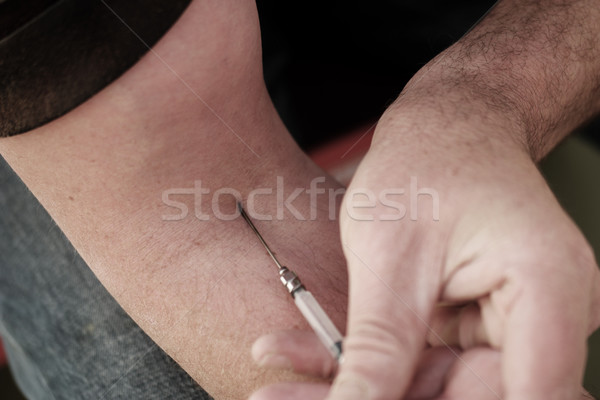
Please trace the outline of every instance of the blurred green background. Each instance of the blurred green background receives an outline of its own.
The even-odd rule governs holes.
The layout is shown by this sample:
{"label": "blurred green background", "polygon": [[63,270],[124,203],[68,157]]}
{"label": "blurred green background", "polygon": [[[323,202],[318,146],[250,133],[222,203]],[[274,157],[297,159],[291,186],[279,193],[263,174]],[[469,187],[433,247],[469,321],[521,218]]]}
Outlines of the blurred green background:
{"label": "blurred green background", "polygon": [[[585,138],[576,135],[569,138],[558,147],[542,162],[541,167],[543,173],[561,204],[573,218],[595,250],[596,259],[600,261],[600,147],[591,145]],[[589,341],[589,353],[584,385],[589,392],[596,397],[600,399],[600,329],[592,335]],[[600,135],[600,131],[595,134]]]}

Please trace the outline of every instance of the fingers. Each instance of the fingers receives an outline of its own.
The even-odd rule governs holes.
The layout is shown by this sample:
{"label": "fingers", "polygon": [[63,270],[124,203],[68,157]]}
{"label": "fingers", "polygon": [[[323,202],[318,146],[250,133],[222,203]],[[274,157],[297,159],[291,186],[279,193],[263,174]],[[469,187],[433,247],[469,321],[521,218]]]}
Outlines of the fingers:
{"label": "fingers", "polygon": [[442,392],[444,385],[445,377],[452,366],[456,362],[460,356],[460,350],[456,348],[440,347],[435,347],[424,350],[419,360],[415,375],[410,387],[404,399],[407,400],[414,400],[431,399],[438,395]]}
{"label": "fingers", "polygon": [[[278,332],[266,335],[258,339],[253,346],[252,351],[253,357],[261,367],[279,369],[291,369],[295,372],[315,377],[327,378],[334,372],[332,367],[333,363],[331,357],[314,333],[309,331],[291,331]],[[406,400],[432,398],[442,392],[445,376],[460,352],[459,348],[436,347],[426,349],[421,354],[411,386],[406,395]],[[260,399],[266,399],[275,398],[285,390],[293,391],[293,386],[304,393],[309,389],[291,382],[288,387],[281,385],[276,386],[261,394]]]}
{"label": "fingers", "polygon": [[304,400],[308,399],[315,400],[321,400],[325,398],[329,389],[329,384],[289,383],[282,383],[280,384],[276,384],[262,388],[250,396],[249,400]]}
{"label": "fingers", "polygon": [[590,278],[585,276],[591,270],[589,266],[573,264],[576,258],[560,260],[539,257],[530,263],[516,259],[504,265],[494,265],[494,258],[475,262],[454,276],[462,276],[461,289],[453,285],[452,297],[465,299],[469,289],[477,285],[477,271],[501,271],[503,275],[502,284],[491,290],[492,294],[479,300],[481,313],[479,318],[473,315],[465,318],[456,310],[444,310],[435,317],[437,330],[444,333],[446,340],[465,348],[482,343],[486,343],[503,350],[502,372],[507,400],[575,399],[579,390],[586,353],[585,345],[590,326]]}
{"label": "fingers", "polygon": [[[466,399],[493,400],[504,398],[500,373],[501,355],[498,351],[480,346],[462,353],[458,348],[435,347],[424,350],[420,358],[412,384],[404,399],[411,400],[434,399],[439,400],[461,400]],[[294,365],[302,365],[303,353],[322,353],[309,361],[310,368],[300,367],[305,373],[314,376],[323,376],[322,372],[326,367],[315,367],[321,357],[325,363],[329,363],[327,352],[320,349],[320,343],[312,332],[302,331],[282,331],[259,338],[253,347],[253,356],[259,361],[264,355],[287,354]],[[253,394],[249,400],[311,399],[320,400],[325,398],[330,385],[318,383],[279,383],[262,389]],[[594,398],[582,388],[578,400],[590,400]],[[281,363],[272,363],[268,360],[262,366],[281,369]],[[290,347],[297,350],[289,351]]]}
{"label": "fingers", "polygon": [[260,337],[254,344],[252,348],[252,355],[254,359],[260,366],[269,368],[280,369],[288,369],[301,374],[317,377],[326,378],[330,378],[335,372],[337,365],[327,350],[312,331],[303,331],[291,330],[285,331],[277,332]]}
{"label": "fingers", "polygon": [[436,400],[461,400],[466,399],[489,400],[499,400],[504,399],[501,376],[498,372],[501,368],[501,352],[483,347],[478,348],[474,348],[461,354],[460,359],[455,361],[446,378],[446,383],[442,395],[436,398]]}
{"label": "fingers", "polygon": [[592,289],[597,270],[585,247],[575,240],[562,246],[552,245],[554,237],[546,238],[539,234],[534,240],[522,239],[519,246],[513,237],[505,246],[497,244],[496,248],[490,247],[472,257],[451,275],[443,293],[443,300],[452,301],[479,298],[483,317],[481,324],[490,344],[503,350],[502,375],[507,400],[576,399],[579,393],[586,353],[585,344],[590,327],[598,323],[596,310],[590,310],[594,298]]}
{"label": "fingers", "polygon": [[581,394],[580,397],[576,400],[593,400],[597,399],[584,389],[581,390]]}
{"label": "fingers", "polygon": [[462,306],[439,306],[434,309],[431,324],[432,329],[428,333],[427,342],[432,346],[458,346],[463,349],[468,349],[476,346],[489,344],[498,346],[499,344],[491,342],[490,337],[483,322],[482,313],[482,309],[488,310],[487,304],[490,300],[482,300],[482,308],[476,303],[472,303]]}
{"label": "fingers", "polygon": [[584,267],[569,264],[565,259],[560,267],[537,265],[535,269],[527,266],[511,270],[502,288],[492,296],[492,302],[506,311],[506,320],[503,363],[507,400],[528,399],[532,400],[565,399],[574,399],[579,390],[586,353],[586,340],[589,327],[589,292],[581,283],[586,281],[575,273]]}
{"label": "fingers", "polygon": [[[350,284],[349,318],[347,336],[344,342],[344,362],[340,366],[328,400],[382,400],[402,398],[409,386],[413,376],[418,357],[424,346],[424,340],[431,308],[436,296],[438,282],[435,278],[435,273],[425,268],[417,268],[421,260],[413,260],[409,257],[404,258],[404,263],[399,263],[397,254],[377,250],[378,246],[371,242],[368,246],[355,249],[345,245],[344,249],[349,266]],[[370,254],[367,265],[359,255],[359,249],[364,254]],[[414,249],[413,256],[421,254]],[[386,259],[392,255],[393,259]]]}
{"label": "fingers", "polygon": [[[458,359],[453,355],[451,360],[453,363],[447,372],[445,377],[444,390],[438,397],[424,395],[420,397],[416,396],[414,398],[419,400],[433,398],[437,400],[462,400],[467,399],[490,400],[496,400],[505,398],[501,377],[498,372],[501,368],[502,359],[502,355],[499,351],[484,347],[477,347],[460,354]],[[576,393],[575,397],[569,397],[575,400],[591,400],[594,398],[581,387]],[[412,397],[408,397],[407,400],[412,400]]]}

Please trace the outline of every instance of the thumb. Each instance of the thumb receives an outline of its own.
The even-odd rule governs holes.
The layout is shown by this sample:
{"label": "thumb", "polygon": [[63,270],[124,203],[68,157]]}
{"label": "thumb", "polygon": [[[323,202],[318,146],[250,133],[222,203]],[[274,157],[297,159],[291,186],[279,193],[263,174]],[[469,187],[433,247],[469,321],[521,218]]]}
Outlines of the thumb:
{"label": "thumb", "polygon": [[[440,275],[417,265],[427,265],[418,260],[419,249],[412,248],[409,254],[401,255],[374,245],[372,250],[361,244],[355,249],[344,243],[344,250],[348,263],[350,282],[350,293],[347,336],[344,342],[344,361],[341,365],[327,400],[397,400],[405,394],[411,382],[420,353],[424,348],[429,319],[439,283],[431,278]],[[387,259],[393,253],[394,260],[406,260],[401,263]]]}

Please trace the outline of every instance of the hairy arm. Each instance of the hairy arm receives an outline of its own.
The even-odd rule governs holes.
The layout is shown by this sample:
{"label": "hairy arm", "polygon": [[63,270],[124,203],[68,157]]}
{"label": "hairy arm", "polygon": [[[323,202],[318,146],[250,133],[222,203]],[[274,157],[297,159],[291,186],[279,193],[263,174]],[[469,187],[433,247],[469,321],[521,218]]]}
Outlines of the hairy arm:
{"label": "hairy arm", "polygon": [[[421,69],[378,123],[372,145],[353,178],[340,217],[342,242],[348,265],[350,280],[348,331],[344,344],[344,361],[329,393],[322,385],[295,384],[265,388],[254,399],[277,399],[293,389],[309,398],[333,400],[369,400],[441,398],[455,399],[582,399],[581,383],[588,335],[600,325],[600,273],[592,250],[557,202],[534,164],[568,133],[600,110],[600,2],[587,0],[551,1],[503,0],[464,37]],[[399,207],[351,196],[369,189],[379,199],[393,188],[402,188]],[[277,349],[284,354],[291,354],[293,335]],[[355,205],[364,215],[359,220],[344,212]],[[440,302],[457,307],[438,307]]]}
{"label": "hairy arm", "polygon": [[[284,210],[283,220],[277,219],[275,186],[280,175],[285,198],[297,187],[304,188],[322,172],[305,158],[289,136],[271,104],[262,79],[259,27],[254,2],[241,0],[194,1],[182,17],[148,55],[109,87],[65,116],[31,132],[0,140],[0,151],[70,239],[95,274],[136,322],[216,399],[238,399],[248,395],[251,389],[284,375],[261,371],[251,364],[250,344],[262,332],[285,327],[305,326],[277,279],[276,270],[241,218],[230,220],[216,218],[215,211],[231,216],[236,210],[233,195],[214,196],[217,189],[235,190],[245,199],[254,188],[271,188],[273,193],[256,196],[255,212],[273,216],[272,221],[258,221],[258,225],[283,262],[294,268],[342,327],[345,316],[345,270],[335,223],[324,210],[329,200],[319,196],[319,211],[315,221],[299,221]],[[300,195],[292,204],[309,220],[308,196]],[[165,191],[171,191],[167,200],[186,206],[188,215],[162,201]],[[197,181],[211,193],[189,194]],[[337,187],[330,179],[320,186]]]}
{"label": "hairy arm", "polygon": [[535,160],[539,160],[565,136],[600,110],[600,3],[595,0],[501,0],[489,14],[464,37],[425,66],[408,84],[397,103],[408,106],[414,104],[433,109],[443,115],[442,120],[465,121],[470,125],[501,127],[514,133],[514,138],[523,144]]}
{"label": "hairy arm", "polygon": [[[350,273],[350,300],[348,332],[345,343],[345,359],[328,400],[348,399],[343,384],[353,381],[374,399],[398,398],[407,393],[425,337],[432,345],[455,344],[461,348],[461,358],[439,375],[439,385],[426,388],[428,393],[413,393],[414,398],[436,397],[461,398],[553,399],[579,399],[587,336],[599,326],[600,276],[592,250],[554,198],[534,164],[565,136],[600,110],[600,1],[555,1],[503,0],[464,37],[421,69],[379,121],[371,148],[354,177],[348,191],[367,187],[377,194],[394,187],[411,188],[411,179],[418,178],[420,188],[432,188],[440,203],[414,204],[415,220],[392,223],[376,218],[391,211],[379,205],[373,210],[375,221],[361,222],[341,214],[341,235]],[[463,305],[456,314],[440,323],[437,301]],[[382,285],[378,277],[383,277],[386,289],[369,305],[366,293]],[[459,314],[472,305],[472,320]],[[384,350],[374,347],[387,337]],[[394,370],[386,376],[372,372]]]}

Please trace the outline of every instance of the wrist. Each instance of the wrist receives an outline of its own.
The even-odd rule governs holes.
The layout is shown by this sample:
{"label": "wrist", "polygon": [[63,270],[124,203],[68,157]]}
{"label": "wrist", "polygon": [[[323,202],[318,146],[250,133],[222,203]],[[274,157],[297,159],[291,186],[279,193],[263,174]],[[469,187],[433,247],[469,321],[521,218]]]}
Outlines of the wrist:
{"label": "wrist", "polygon": [[[538,173],[526,143],[511,131],[511,124],[505,124],[494,115],[481,114],[474,117],[461,115],[451,119],[442,107],[433,103],[439,99],[432,99],[428,102],[413,102],[401,97],[393,106],[388,109],[378,124],[367,161],[394,169],[396,173],[388,178],[386,174],[378,175],[375,184],[373,178],[354,184],[378,186],[382,188],[395,187],[411,188],[411,179],[418,181],[417,188],[432,188],[439,194],[440,202],[453,209],[462,209],[474,203],[491,200],[492,195],[502,196],[502,188],[512,187],[510,182],[523,180],[525,175],[537,180]],[[446,213],[446,219],[453,213]]]}
{"label": "wrist", "polygon": [[[502,17],[493,14],[472,31],[422,68],[407,85],[396,103],[410,103],[439,110],[447,120],[468,120],[469,124],[494,124],[501,126],[517,140],[525,144],[532,159],[538,161],[569,133],[600,110],[600,97],[594,83],[598,78],[598,62],[577,52],[572,41],[574,37],[581,41],[580,35],[548,37],[537,33],[546,30],[546,25],[537,27],[530,38],[523,37],[519,31],[504,32],[505,23],[494,20]],[[531,29],[525,26],[518,28],[524,32]]]}
{"label": "wrist", "polygon": [[378,123],[373,140],[373,147],[402,148],[404,153],[427,151],[439,151],[446,156],[454,158],[464,156],[467,160],[476,159],[480,155],[485,157],[494,156],[511,157],[512,154],[533,158],[525,133],[511,115],[502,114],[491,108],[481,101],[467,98],[467,94],[461,90],[450,90],[434,83],[424,88],[429,82],[421,82],[419,86],[407,89],[386,111]]}

